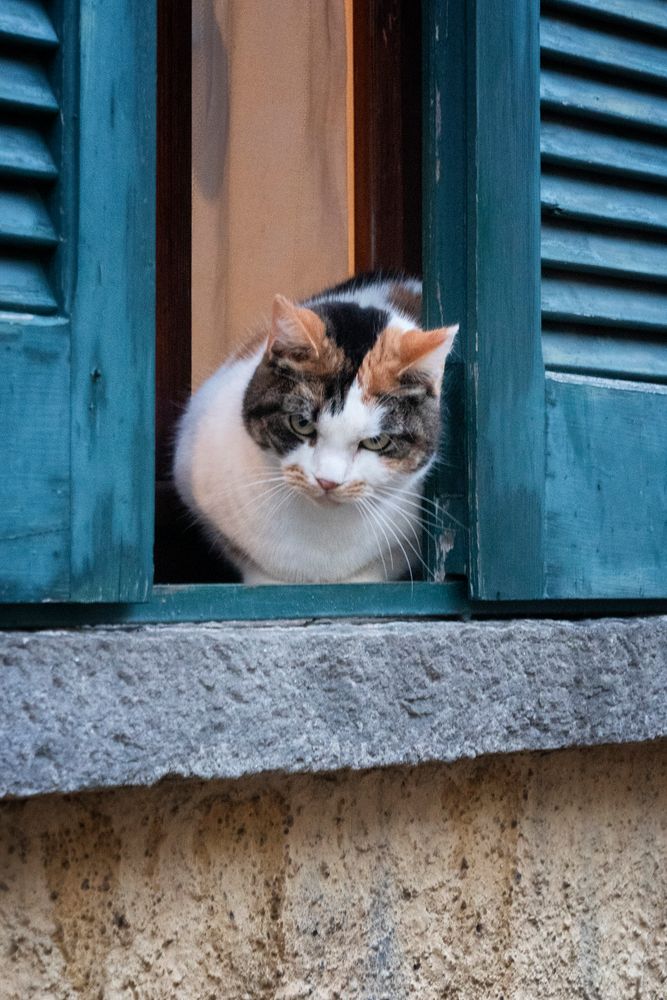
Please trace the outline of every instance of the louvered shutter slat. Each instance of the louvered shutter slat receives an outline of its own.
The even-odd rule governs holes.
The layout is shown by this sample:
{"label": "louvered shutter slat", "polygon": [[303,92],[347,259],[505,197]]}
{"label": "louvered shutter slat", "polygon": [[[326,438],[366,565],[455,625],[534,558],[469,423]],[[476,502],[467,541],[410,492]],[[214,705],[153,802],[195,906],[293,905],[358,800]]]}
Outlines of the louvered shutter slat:
{"label": "louvered shutter slat", "polygon": [[39,0],[4,0],[0,12],[0,38],[4,38],[48,47],[55,47],[58,41],[56,33],[47,15],[43,5]]}
{"label": "louvered shutter slat", "polygon": [[25,245],[52,246],[57,243],[58,238],[41,196],[36,192],[0,190],[0,241]]}
{"label": "louvered shutter slat", "polygon": [[0,124],[0,179],[3,174],[29,178],[40,178],[51,180],[57,177],[58,171],[43,134],[36,129],[11,125]]}
{"label": "louvered shutter slat", "polygon": [[605,232],[593,232],[582,228],[544,223],[542,227],[542,260],[544,264],[576,271],[624,275],[642,279],[667,279],[667,243],[648,240]]}
{"label": "louvered shutter slat", "polygon": [[555,322],[543,336],[543,355],[548,367],[605,377],[624,377],[630,371],[634,381],[667,383],[667,352],[660,343],[649,343],[638,339],[635,333],[626,334],[622,328],[614,331],[612,352],[609,348],[610,336],[598,336],[586,330],[561,327]]}
{"label": "louvered shutter slat", "polygon": [[640,230],[667,231],[667,215],[661,203],[661,195],[645,185],[616,184],[611,178],[600,179],[564,172],[557,173],[547,167],[542,171],[541,190],[542,207],[546,219],[552,217],[590,220],[599,223],[608,223],[615,227],[628,227]]}
{"label": "louvered shutter slat", "polygon": [[[643,377],[646,371],[661,369],[656,357],[667,334],[667,32],[667,5],[617,0],[554,0],[544,3],[540,24],[541,76],[542,311],[545,363],[570,370],[596,370]],[[586,361],[586,335],[591,337],[591,357]],[[569,363],[565,363],[568,339],[572,342]],[[632,351],[621,347],[635,341]],[[644,350],[647,362],[639,363]]]}
{"label": "louvered shutter slat", "polygon": [[12,310],[24,310],[36,313],[50,313],[56,309],[57,304],[52,292],[43,266],[36,260],[28,258],[12,257],[1,254],[0,259],[0,308]]}
{"label": "louvered shutter slat", "polygon": [[548,273],[542,279],[542,314],[544,320],[553,320],[577,322],[604,327],[619,327],[659,333],[664,331],[667,320],[667,287],[664,291],[651,288],[638,288],[633,284],[620,284],[609,279],[587,280],[574,275]]}
{"label": "louvered shutter slat", "polygon": [[625,23],[633,27],[638,25],[667,32],[667,6],[664,0],[620,0],[554,0],[553,7],[561,9],[594,14],[602,18],[607,18],[613,22]]}
{"label": "louvered shutter slat", "polygon": [[540,41],[542,51],[566,62],[610,71],[616,75],[636,77],[646,82],[654,81],[667,82],[667,67],[661,46],[644,40],[627,39],[620,31],[617,35],[609,30],[554,19],[545,15],[540,21]]}
{"label": "louvered shutter slat", "polygon": [[12,0],[3,4],[0,10],[0,38],[3,44],[3,53],[0,61],[0,309],[12,311],[41,314],[55,313],[58,307],[52,254],[59,243],[59,235],[46,207],[59,173],[49,148],[51,128],[59,106],[50,81],[56,35],[47,14],[45,4],[32,0]]}
{"label": "louvered shutter slat", "polygon": [[667,181],[667,148],[661,143],[614,134],[581,124],[579,120],[570,122],[555,122],[545,115],[541,129],[541,149],[543,162],[576,167],[581,169],[663,182]]}
{"label": "louvered shutter slat", "polygon": [[588,78],[577,77],[563,72],[546,69],[542,71],[540,93],[542,107],[574,115],[603,121],[618,122],[667,131],[667,93],[655,93],[637,92],[628,87]]}
{"label": "louvered shutter slat", "polygon": [[14,108],[55,113],[58,109],[58,104],[43,66],[34,59],[12,59],[0,57],[0,104]]}

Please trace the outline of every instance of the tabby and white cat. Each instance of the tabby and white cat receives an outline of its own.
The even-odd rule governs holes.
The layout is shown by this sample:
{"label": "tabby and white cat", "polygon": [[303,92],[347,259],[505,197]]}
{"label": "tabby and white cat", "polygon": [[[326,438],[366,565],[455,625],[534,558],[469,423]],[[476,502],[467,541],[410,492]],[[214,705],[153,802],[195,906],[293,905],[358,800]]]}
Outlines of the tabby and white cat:
{"label": "tabby and white cat", "polygon": [[366,582],[405,577],[419,563],[421,484],[435,456],[440,431],[439,398],[444,365],[458,327],[420,330],[421,286],[417,280],[379,274],[357,277],[298,304],[276,295],[271,322],[262,330],[254,348],[224,364],[192,397],[178,430],[173,477],[181,497],[229,558],[239,567],[245,583]]}

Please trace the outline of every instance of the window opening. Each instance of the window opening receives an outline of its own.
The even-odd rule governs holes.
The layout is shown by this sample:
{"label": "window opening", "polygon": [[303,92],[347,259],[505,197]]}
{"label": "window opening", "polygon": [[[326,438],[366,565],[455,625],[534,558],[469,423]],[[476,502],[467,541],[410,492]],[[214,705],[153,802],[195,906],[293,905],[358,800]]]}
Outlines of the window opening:
{"label": "window opening", "polygon": [[[157,356],[155,583],[239,582],[237,571],[219,555],[178,499],[170,478],[175,424],[191,392],[239,345],[247,331],[269,308],[276,291],[298,300],[359,272],[387,268],[421,274],[421,4],[407,0],[332,0],[305,10],[299,0],[272,9],[260,0],[160,1],[158,9]],[[291,45],[280,44],[284,32],[291,33]]]}

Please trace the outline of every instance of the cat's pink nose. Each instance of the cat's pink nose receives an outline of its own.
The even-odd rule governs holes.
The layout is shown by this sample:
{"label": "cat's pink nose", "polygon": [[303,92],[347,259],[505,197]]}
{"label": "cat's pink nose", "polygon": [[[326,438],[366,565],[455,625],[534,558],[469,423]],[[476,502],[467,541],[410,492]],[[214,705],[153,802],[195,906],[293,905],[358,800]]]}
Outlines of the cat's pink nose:
{"label": "cat's pink nose", "polygon": [[341,484],[340,483],[333,481],[316,477],[317,482],[323,490],[327,492],[332,490]]}

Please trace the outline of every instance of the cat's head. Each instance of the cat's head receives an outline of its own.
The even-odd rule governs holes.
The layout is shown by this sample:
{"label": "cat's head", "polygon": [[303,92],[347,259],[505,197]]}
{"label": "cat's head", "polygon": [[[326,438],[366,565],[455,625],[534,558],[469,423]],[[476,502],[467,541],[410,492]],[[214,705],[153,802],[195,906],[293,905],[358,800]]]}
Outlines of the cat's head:
{"label": "cat's head", "polygon": [[457,326],[425,331],[412,328],[404,321],[389,322],[389,315],[376,308],[363,308],[348,301],[324,301],[305,309],[278,295],[274,301],[271,327],[266,350],[246,390],[243,411],[245,427],[260,447],[275,452],[287,484],[316,500],[327,502],[350,502],[420,478],[435,455],[439,440],[440,420],[439,398],[445,360],[454,342]]}

